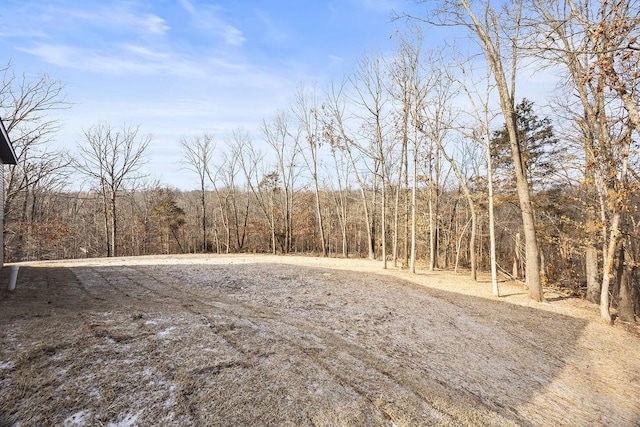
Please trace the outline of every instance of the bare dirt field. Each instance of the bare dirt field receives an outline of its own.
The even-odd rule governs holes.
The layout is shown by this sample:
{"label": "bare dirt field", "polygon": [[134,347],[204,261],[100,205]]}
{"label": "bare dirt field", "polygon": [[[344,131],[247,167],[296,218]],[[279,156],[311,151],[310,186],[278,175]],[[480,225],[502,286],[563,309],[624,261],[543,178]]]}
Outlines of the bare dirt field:
{"label": "bare dirt field", "polygon": [[[520,284],[501,283],[501,297],[491,297],[490,282],[472,283],[465,275],[442,272],[421,272],[415,276],[400,270],[381,271],[381,262],[306,257],[214,256],[148,257],[21,264],[16,292],[0,291],[0,425],[99,425],[118,426],[197,425],[250,426],[254,425],[317,426],[511,425],[640,426],[640,335],[637,327],[605,325],[598,320],[596,306],[547,291],[547,303],[529,302]],[[0,274],[3,288],[9,275],[6,267]]]}

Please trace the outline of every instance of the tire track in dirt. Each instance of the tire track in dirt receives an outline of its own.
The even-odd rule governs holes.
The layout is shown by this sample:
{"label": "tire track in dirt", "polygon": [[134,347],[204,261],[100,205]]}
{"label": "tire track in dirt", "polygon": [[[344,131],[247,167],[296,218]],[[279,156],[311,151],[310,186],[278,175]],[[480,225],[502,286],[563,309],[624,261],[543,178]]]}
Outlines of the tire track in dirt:
{"label": "tire track in dirt", "polygon": [[[268,308],[251,305],[218,293],[211,297],[212,289],[208,294],[185,289],[185,284],[165,276],[161,276],[139,267],[127,268],[125,274],[130,277],[136,272],[131,282],[144,287],[151,292],[172,298],[187,310],[207,320],[214,333],[222,335],[227,342],[247,358],[245,365],[255,364],[255,358],[264,357],[265,353],[255,354],[245,351],[245,337],[230,328],[215,324],[221,319],[209,317],[208,313],[213,309],[218,314],[222,313],[234,324],[249,321],[255,329],[268,331],[282,343],[286,343],[290,349],[295,349],[296,355],[306,357],[309,362],[317,365],[344,387],[349,387],[378,410],[384,420],[394,420],[394,414],[375,402],[379,398],[358,385],[358,381],[365,382],[374,375],[388,387],[392,387],[416,404],[426,404],[429,418],[412,420],[420,422],[436,419],[450,423],[485,425],[510,425],[511,414],[498,407],[485,408],[486,403],[472,393],[463,396],[464,390],[454,390],[435,380],[430,382],[427,389],[436,396],[424,394],[425,382],[418,383],[384,368],[389,361],[352,342],[346,340],[337,334],[308,321],[301,322],[291,318],[286,320],[278,313]],[[353,364],[363,365],[368,372],[368,377],[354,379],[341,372],[353,373]],[[325,348],[308,347],[308,343],[290,337],[307,337],[311,335],[319,340]],[[326,363],[329,359],[343,363],[336,366]],[[476,413],[469,419],[470,411]],[[150,285],[147,278],[153,280]],[[217,371],[217,365],[212,368]]]}
{"label": "tire track in dirt", "polygon": [[[575,420],[593,420],[599,418],[579,418],[571,400],[565,399],[561,410],[542,412],[540,408],[556,408],[555,402],[563,400],[561,395],[550,394],[547,401],[537,402],[538,407],[522,404],[536,397],[538,390],[544,390],[559,372],[564,371],[566,361],[572,354],[572,345],[580,335],[584,321],[533,309],[439,291],[428,291],[428,305],[436,308],[434,312],[426,312],[430,323],[422,327],[433,331],[427,342],[435,338],[439,347],[429,347],[426,352],[409,346],[410,359],[399,359],[393,355],[397,348],[393,329],[383,327],[389,316],[371,305],[374,301],[367,301],[365,310],[374,313],[364,319],[382,319],[383,330],[366,324],[364,347],[367,352],[387,353],[388,358],[378,359],[390,366],[401,366],[408,372],[397,381],[406,385],[414,381],[418,390],[433,387],[425,378],[442,385],[444,389],[453,391],[450,401],[458,401],[460,394],[468,396],[506,418],[527,425],[526,419],[556,423],[560,425],[567,425],[567,412],[577,415]],[[269,298],[289,292],[300,298],[301,288],[291,288],[287,282],[284,287],[274,287],[275,295],[245,283],[246,292],[231,288],[234,298],[251,298],[263,307],[275,308],[280,317],[289,319],[305,312],[299,312],[300,304],[287,311],[280,304],[286,304],[284,297],[272,302]],[[250,272],[237,275],[236,280],[247,280],[252,275],[260,278],[258,286],[266,285],[265,275],[275,271],[275,282],[295,280],[305,283],[314,269],[287,267],[280,265],[271,270],[268,266],[252,267]],[[372,289],[355,287],[366,301],[370,292],[379,293],[386,299],[394,296],[396,289],[408,287],[391,279],[389,286]],[[606,415],[602,420],[609,419],[608,424],[628,425],[639,414],[638,409]],[[404,306],[412,307],[412,320],[423,309],[412,302],[415,295],[402,292],[400,296]],[[364,277],[359,274],[338,273],[346,287]],[[325,330],[330,323],[304,319],[301,327],[312,331],[310,324]],[[316,302],[305,307],[313,309],[310,316],[332,308],[328,300],[315,309]],[[596,400],[585,402],[587,411],[597,411]],[[420,370],[422,378],[412,379],[411,369]],[[403,330],[403,325],[408,319],[402,318],[393,323]],[[378,331],[383,339],[392,339],[389,346],[377,339]],[[263,297],[256,299],[246,293],[255,291]],[[427,358],[425,363],[415,363],[416,357]],[[349,323],[358,319],[350,311]],[[183,282],[190,274],[180,274],[180,278]],[[527,337],[517,340],[514,347],[513,336]],[[414,287],[422,296],[423,288]],[[331,334],[333,340],[337,336],[346,334]],[[349,337],[348,345],[353,346],[353,341]],[[350,366],[340,366],[348,372]],[[479,372],[474,369],[480,361]],[[207,270],[203,269],[197,274],[201,275]],[[322,276],[335,274],[323,272]],[[321,300],[323,295],[313,295]],[[462,369],[459,374],[453,369]],[[432,356],[436,356],[434,366]]]}
{"label": "tire track in dirt", "polygon": [[143,301],[150,295],[140,291],[140,287],[130,277],[119,274],[113,275],[113,268],[107,267],[83,267],[71,269],[82,286],[83,290],[89,294],[95,301],[117,301],[119,297],[132,298],[132,300]]}
{"label": "tire track in dirt", "polygon": [[[323,328],[313,325],[308,322],[285,321],[275,311],[262,307],[258,308],[218,293],[213,298],[205,293],[185,289],[185,285],[168,277],[150,273],[147,269],[136,267],[127,267],[118,272],[119,276],[127,277],[127,284],[134,284],[145,289],[149,294],[150,300],[159,298],[174,306],[179,306],[205,320],[213,333],[221,336],[246,359],[241,363],[225,364],[195,369],[195,374],[215,371],[219,374],[220,368],[257,365],[260,358],[267,357],[272,354],[252,350],[246,351],[246,338],[243,332],[248,328],[229,327],[228,325],[239,325],[249,321],[254,329],[267,330],[280,342],[279,347],[285,344],[295,352],[295,356],[309,359],[304,363],[313,363],[320,367],[332,378],[344,387],[348,387],[374,406],[382,418],[377,421],[393,419],[383,406],[374,402],[375,396],[371,396],[353,380],[339,372],[343,370],[352,371],[347,365],[330,366],[324,359],[343,360],[349,358],[364,366],[369,372],[369,377],[375,373],[378,377],[392,383],[394,388],[403,389],[407,395],[413,395],[415,400],[430,401],[425,395],[419,396],[415,390],[411,390],[401,384],[402,380],[380,370],[382,362],[364,349]],[[107,271],[103,269],[92,274],[80,274],[81,280],[92,280],[92,287],[96,287],[96,282],[103,282],[123,295],[131,294],[133,290],[116,287],[110,279]],[[443,405],[438,409],[430,403],[429,414],[438,418],[461,422],[460,418],[443,411]],[[306,337],[310,335],[323,344],[325,348],[309,347],[307,342],[300,342],[289,337]],[[110,337],[115,341],[125,341],[120,334],[99,329],[99,335]],[[212,310],[225,316],[227,324],[220,324],[220,318],[213,318],[209,314]],[[358,380],[365,381],[365,377]]]}

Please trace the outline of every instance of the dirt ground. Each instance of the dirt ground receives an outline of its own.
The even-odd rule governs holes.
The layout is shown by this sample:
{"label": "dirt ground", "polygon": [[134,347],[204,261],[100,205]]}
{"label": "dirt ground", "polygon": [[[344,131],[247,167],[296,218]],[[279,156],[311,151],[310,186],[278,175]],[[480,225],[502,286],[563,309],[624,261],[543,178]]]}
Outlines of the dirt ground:
{"label": "dirt ground", "polygon": [[[636,326],[602,324],[598,319],[596,306],[548,291],[546,304],[531,302],[519,284],[501,283],[501,297],[492,297],[489,281],[471,282],[465,275],[442,272],[420,272],[415,276],[397,269],[382,271],[380,261],[239,255],[147,257],[20,264],[17,291],[0,291],[0,425],[96,425],[327,426],[504,425],[640,426],[640,335]],[[7,282],[8,267],[0,273],[3,288]]]}

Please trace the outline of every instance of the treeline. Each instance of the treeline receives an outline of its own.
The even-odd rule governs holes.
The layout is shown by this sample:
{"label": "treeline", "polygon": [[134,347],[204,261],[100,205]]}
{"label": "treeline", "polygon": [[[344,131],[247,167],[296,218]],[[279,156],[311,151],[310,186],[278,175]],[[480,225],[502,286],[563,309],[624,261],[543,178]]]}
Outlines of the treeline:
{"label": "treeline", "polygon": [[[6,256],[11,260],[188,252],[220,253],[237,252],[310,253],[326,256],[362,256],[414,270],[420,261],[428,268],[467,269],[475,279],[479,270],[491,272],[494,293],[498,294],[498,273],[525,280],[532,299],[543,300],[542,285],[562,287],[599,304],[604,320],[616,315],[632,323],[640,309],[640,246],[638,130],[640,126],[638,83],[640,58],[638,5],[634,1],[600,2],[514,1],[510,8],[494,9],[486,2],[442,1],[424,17],[403,16],[411,22],[466,29],[480,48],[481,55],[464,56],[451,48],[426,50],[420,27],[400,37],[394,55],[364,55],[349,78],[323,88],[299,87],[288,106],[265,119],[254,134],[240,129],[228,135],[205,134],[180,140],[181,162],[198,184],[196,191],[184,192],[147,181],[139,174],[151,139],[134,129],[101,123],[85,130],[78,155],[47,151],[46,138],[57,126],[44,113],[65,106],[60,83],[45,77],[19,85],[10,68],[6,68],[1,102],[18,155],[18,165],[9,168],[5,185]],[[563,76],[554,97],[544,106],[516,96],[524,69],[553,69]],[[73,192],[67,184],[71,173],[85,176],[89,191]]]}
{"label": "treeline", "polygon": [[[206,205],[210,212],[207,217],[207,240],[203,246],[201,196],[197,191],[186,192],[159,187],[123,194],[119,199],[120,232],[117,240],[118,254],[124,256],[181,253],[268,253],[272,252],[271,229],[252,192],[238,191],[225,207],[224,201],[229,189],[205,192]],[[78,193],[48,193],[22,223],[9,222],[6,245],[9,261],[101,257],[107,254],[103,201],[95,192]],[[586,291],[585,263],[579,246],[572,243],[580,241],[581,230],[573,226],[582,220],[582,213],[567,203],[572,197],[559,188],[539,195],[541,201],[551,200],[570,209],[549,207],[539,219],[547,280],[550,285],[562,287],[576,295],[584,295]],[[327,255],[337,257],[368,257],[370,246],[359,191],[349,190],[341,195],[337,192],[322,190],[321,200],[324,217]],[[435,267],[469,272],[470,252],[469,242],[470,212],[461,190],[454,186],[439,193]],[[293,195],[291,231],[287,232],[280,194],[275,193],[274,210],[276,221],[276,253],[322,254],[315,210],[315,194],[302,188]],[[522,278],[524,270],[524,243],[521,235],[520,212],[512,200],[506,198],[496,204],[496,223],[497,263],[503,275]],[[388,257],[390,263],[400,268],[409,267],[411,237],[405,196],[401,198],[397,235],[393,223],[386,228],[387,239],[391,244]],[[418,191],[419,209],[417,248],[418,262],[427,269],[430,261],[428,190],[424,187]],[[476,250],[480,271],[490,271],[489,256],[490,248],[487,213],[479,214]],[[381,259],[381,237],[375,228],[372,232],[375,259]],[[344,198],[346,225],[342,228],[338,201],[340,197]],[[478,193],[478,206],[486,208],[486,201]],[[366,197],[379,199],[372,190],[367,190]],[[378,225],[381,219],[378,212],[371,222]],[[395,217],[394,206],[389,206],[390,215]]]}

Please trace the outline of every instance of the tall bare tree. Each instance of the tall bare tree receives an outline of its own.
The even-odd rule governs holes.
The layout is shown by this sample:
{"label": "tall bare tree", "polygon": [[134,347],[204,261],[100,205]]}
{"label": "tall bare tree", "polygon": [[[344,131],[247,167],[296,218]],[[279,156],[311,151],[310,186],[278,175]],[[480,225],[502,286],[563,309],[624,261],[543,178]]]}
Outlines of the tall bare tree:
{"label": "tall bare tree", "polygon": [[572,16],[582,28],[588,42],[588,47],[595,55],[595,62],[591,64],[586,78],[595,79],[616,95],[625,112],[623,119],[626,129],[623,129],[614,146],[615,156],[609,160],[617,163],[609,165],[616,173],[606,177],[608,194],[613,196],[609,203],[611,214],[609,245],[606,253],[601,296],[601,315],[604,320],[610,321],[608,294],[611,280],[615,279],[619,294],[618,312],[622,320],[635,323],[635,315],[632,302],[633,294],[631,280],[638,268],[633,259],[634,254],[630,249],[629,216],[627,212],[634,189],[630,184],[629,160],[633,138],[632,132],[640,132],[639,82],[640,52],[640,10],[636,0],[621,0],[619,1],[602,1],[594,15],[590,3],[581,1],[570,1]]}
{"label": "tall bare tree", "polygon": [[[240,187],[237,181],[237,176],[240,170],[242,151],[233,147],[243,147],[243,141],[250,140],[246,133],[240,130],[235,130],[227,141],[227,146],[231,148],[223,156],[222,163],[217,165],[218,176],[224,188],[218,191],[224,192],[225,209],[230,209],[230,218],[227,222],[230,228],[233,222],[233,232],[235,239],[235,250],[239,252],[243,250],[246,241],[249,216],[250,203],[251,199]],[[229,231],[228,239],[230,240],[231,236]],[[228,240],[227,248],[231,246]],[[229,204],[227,208],[226,203],[227,199]]]}
{"label": "tall bare tree", "polygon": [[346,110],[345,95],[345,86],[343,83],[339,88],[333,85],[326,95],[326,99],[323,120],[323,133],[324,137],[334,149],[337,148],[343,151],[352,168],[353,174],[359,187],[363,209],[365,225],[367,232],[367,247],[369,259],[375,259],[373,228],[372,210],[369,206],[367,195],[367,186],[363,174],[358,167],[358,162],[357,153],[354,153],[355,139],[354,133],[349,127],[348,123],[350,118]]}
{"label": "tall bare tree", "polygon": [[5,239],[5,244],[12,245],[11,256],[15,259],[22,259],[22,248],[25,239],[24,232],[32,227],[28,211],[29,204],[33,204],[37,189],[41,196],[49,192],[44,185],[49,184],[59,187],[65,182],[68,157],[63,150],[50,148],[49,140],[59,128],[59,121],[52,116],[56,111],[70,107],[64,96],[64,84],[46,75],[30,76],[26,74],[18,75],[12,65],[9,64],[0,69],[2,76],[0,83],[0,115],[10,136],[18,163],[6,167],[4,174],[4,215],[6,226],[3,231],[10,230],[14,239]]}
{"label": "tall bare tree", "polygon": [[499,296],[499,289],[497,277],[496,243],[495,222],[493,169],[492,154],[490,139],[491,135],[490,124],[495,116],[490,107],[491,93],[494,87],[491,83],[490,71],[487,69],[487,76],[478,82],[473,77],[473,67],[468,63],[457,66],[461,71],[462,77],[460,83],[461,90],[465,93],[471,108],[467,110],[472,122],[472,126],[464,126],[471,129],[471,133],[463,132],[464,136],[482,145],[484,149],[486,158],[488,213],[490,242],[489,255],[493,295]]}
{"label": "tall bare tree", "polygon": [[267,169],[270,167],[265,164],[265,157],[264,153],[255,147],[251,138],[246,134],[238,132],[233,140],[232,150],[239,162],[240,167],[245,177],[246,185],[252,194],[257,205],[267,221],[269,232],[270,247],[272,254],[276,255],[278,242],[276,217],[275,212],[275,193],[280,190],[280,178],[277,172]]}
{"label": "tall bare tree", "polygon": [[387,205],[389,181],[389,167],[391,163],[390,141],[387,134],[387,126],[389,95],[387,89],[388,85],[385,80],[384,69],[384,64],[381,56],[363,56],[351,81],[353,87],[352,96],[356,110],[362,110],[357,115],[361,122],[360,128],[363,133],[359,140],[352,140],[351,144],[364,155],[372,160],[374,165],[373,171],[375,176],[379,179],[381,192],[380,215],[381,252],[383,263],[383,268],[387,269]]}
{"label": "tall bare tree", "polygon": [[[601,318],[610,323],[610,295],[612,284],[621,291],[623,297],[630,295],[628,284],[623,278],[625,268],[633,269],[633,262],[625,262],[626,241],[624,231],[628,217],[626,213],[632,191],[629,185],[629,156],[631,152],[632,133],[640,130],[640,116],[638,112],[638,66],[640,62],[638,39],[640,35],[640,13],[637,2],[629,0],[592,2],[579,0],[564,2],[553,0],[538,0],[530,4],[533,15],[528,25],[536,30],[532,39],[535,53],[554,64],[560,64],[565,68],[585,114],[579,122],[584,135],[585,160],[585,178],[596,184],[600,200],[604,262],[600,299]],[[594,280],[593,266],[596,262],[593,244],[587,244],[588,279]],[[621,317],[636,321],[632,313],[622,311]],[[616,263],[622,267],[616,270]]]}
{"label": "tall bare tree", "polygon": [[139,127],[124,126],[118,130],[108,123],[99,123],[83,131],[84,141],[78,145],[79,156],[74,160],[74,167],[96,185],[104,200],[105,234],[107,245],[107,256],[118,256],[118,221],[117,202],[119,194],[130,184],[141,176],[140,169],[145,161],[144,153],[152,139],[151,135],[139,135]]}
{"label": "tall bare tree", "polygon": [[349,198],[350,186],[349,182],[350,176],[350,163],[345,157],[342,149],[337,146],[331,146],[331,152],[334,168],[329,176],[333,175],[334,179],[329,180],[329,186],[332,190],[336,213],[340,229],[342,241],[342,253],[345,258],[348,257],[349,250],[348,235],[347,233],[349,224],[354,220],[349,217]]}
{"label": "tall bare tree", "polygon": [[[300,168],[298,164],[298,158],[300,154],[300,128],[292,126],[290,112],[281,111],[270,121],[263,121],[261,130],[266,142],[274,152],[276,163],[276,174],[279,178],[272,182],[280,181],[282,191],[281,210],[283,235],[280,239],[282,252],[289,253],[292,247],[294,202],[296,189],[296,181],[300,173]],[[275,190],[270,194],[275,195]],[[273,190],[278,187],[274,185]]]}
{"label": "tall bare tree", "polygon": [[489,0],[474,2],[467,0],[440,0],[432,15],[421,20],[436,25],[459,26],[467,29],[479,44],[495,81],[500,105],[508,132],[516,179],[516,184],[520,207],[525,238],[526,256],[526,282],[529,288],[529,297],[537,301],[544,300],[540,271],[540,257],[536,227],[529,183],[527,179],[526,168],[521,147],[518,138],[515,108],[516,74],[520,52],[518,43],[521,39],[523,0],[511,0],[508,5],[502,5],[500,10],[495,9]]}
{"label": "tall bare tree", "polygon": [[[458,165],[462,156],[454,156],[445,145],[447,135],[453,128],[459,114],[452,106],[460,90],[459,84],[455,76],[449,72],[450,65],[439,56],[433,55],[429,61],[432,76],[434,81],[438,82],[430,91],[430,101],[421,113],[421,118],[418,122],[418,129],[437,145],[438,149],[451,168],[466,199],[471,216],[470,221],[469,255],[470,267],[470,275],[473,280],[477,280],[476,238],[478,218],[476,206],[467,178],[463,173],[463,167]],[[463,144],[464,140],[458,143]]]}
{"label": "tall bare tree", "polygon": [[[419,132],[424,135],[429,144],[427,166],[429,174],[429,196],[428,203],[429,209],[430,269],[433,270],[438,267],[438,254],[439,226],[436,221],[439,216],[439,202],[441,190],[442,162],[443,156],[454,172],[459,181],[460,185],[468,191],[461,174],[451,156],[446,153],[445,144],[448,136],[453,126],[454,117],[457,113],[452,106],[453,100],[456,95],[455,81],[446,69],[448,65],[443,62],[440,54],[432,54],[429,58],[428,72],[431,76],[430,80],[435,83],[429,87],[426,102],[422,102],[416,117],[415,124]],[[476,235],[472,230],[473,239]]]}
{"label": "tall bare tree", "polygon": [[302,132],[302,138],[307,144],[301,149],[301,153],[313,182],[315,198],[316,218],[319,238],[322,254],[325,258],[327,255],[327,240],[325,234],[325,229],[321,204],[320,183],[319,177],[320,153],[320,149],[322,142],[320,115],[318,102],[315,90],[306,90],[302,86],[296,92],[294,101],[293,112],[297,120]]}
{"label": "tall bare tree", "polygon": [[208,252],[207,220],[206,185],[206,180],[211,174],[209,170],[216,144],[212,134],[205,134],[195,137],[190,140],[182,139],[180,143],[183,151],[183,158],[186,168],[193,172],[198,176],[200,189],[200,199],[202,214],[201,222],[202,232],[202,252]]}
{"label": "tall bare tree", "polygon": [[404,203],[405,207],[404,218],[404,265],[409,265],[409,222],[411,204],[409,198],[409,145],[415,128],[412,114],[417,103],[416,99],[420,92],[419,87],[426,85],[426,78],[421,75],[421,57],[423,37],[420,28],[415,28],[408,37],[402,38],[396,54],[388,66],[391,81],[389,90],[397,111],[394,123],[397,138],[401,147],[401,154],[398,163],[397,186],[395,198],[394,227],[393,257],[395,265],[398,254],[400,195],[404,193]]}

